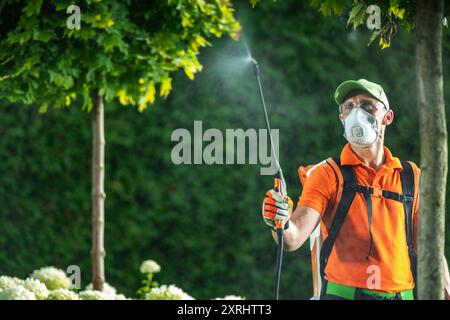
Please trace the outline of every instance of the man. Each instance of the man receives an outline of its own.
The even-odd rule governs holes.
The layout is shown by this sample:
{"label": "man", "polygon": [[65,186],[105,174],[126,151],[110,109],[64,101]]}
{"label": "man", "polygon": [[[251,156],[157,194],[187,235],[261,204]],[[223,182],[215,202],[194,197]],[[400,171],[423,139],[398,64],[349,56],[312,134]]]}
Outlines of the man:
{"label": "man", "polygon": [[[344,81],[335,91],[335,100],[339,107],[339,120],[343,123],[345,137],[348,141],[339,157],[330,158],[307,171],[307,178],[297,207],[292,215],[292,200],[288,197],[284,198],[273,190],[267,192],[263,205],[263,219],[274,230],[276,221],[285,221],[284,248],[288,251],[297,250],[307,239],[320,222],[330,235],[325,238],[321,252],[322,282],[321,299],[327,300],[362,299],[376,300],[385,299],[413,299],[414,280],[417,243],[420,169],[413,162],[399,161],[384,144],[385,129],[394,121],[394,112],[390,108],[388,100],[382,86],[364,79]],[[445,287],[447,299],[450,292],[450,287],[447,264],[443,256],[446,283]],[[277,233],[272,231],[273,238],[277,241]]]}

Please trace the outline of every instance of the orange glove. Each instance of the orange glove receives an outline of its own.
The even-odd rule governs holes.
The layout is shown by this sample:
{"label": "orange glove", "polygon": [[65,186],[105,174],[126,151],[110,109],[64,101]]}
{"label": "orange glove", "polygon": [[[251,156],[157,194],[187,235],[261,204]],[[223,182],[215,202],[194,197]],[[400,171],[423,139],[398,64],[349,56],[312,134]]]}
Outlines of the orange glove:
{"label": "orange glove", "polygon": [[293,208],[293,202],[290,197],[286,196],[284,197],[273,189],[270,189],[266,194],[266,196],[263,202],[262,213],[265,223],[275,231],[276,231],[276,222],[281,221],[283,222],[284,229],[287,229],[289,225],[289,220],[292,214]]}

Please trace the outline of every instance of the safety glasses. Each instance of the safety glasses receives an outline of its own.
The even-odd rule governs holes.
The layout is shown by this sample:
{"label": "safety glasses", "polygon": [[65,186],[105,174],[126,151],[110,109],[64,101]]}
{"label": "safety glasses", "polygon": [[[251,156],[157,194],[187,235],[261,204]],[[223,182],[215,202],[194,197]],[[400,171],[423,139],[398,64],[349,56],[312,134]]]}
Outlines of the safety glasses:
{"label": "safety glasses", "polygon": [[379,110],[385,109],[385,106],[380,102],[376,102],[364,101],[357,105],[356,105],[352,102],[344,103],[340,105],[340,112],[344,117],[348,115],[354,108],[360,108],[374,116],[376,116]]}

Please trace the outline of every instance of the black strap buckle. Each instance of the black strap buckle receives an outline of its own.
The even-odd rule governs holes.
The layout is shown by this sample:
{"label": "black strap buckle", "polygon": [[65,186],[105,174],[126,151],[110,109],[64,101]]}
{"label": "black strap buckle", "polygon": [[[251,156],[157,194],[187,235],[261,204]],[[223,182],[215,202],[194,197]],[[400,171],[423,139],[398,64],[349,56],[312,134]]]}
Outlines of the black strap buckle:
{"label": "black strap buckle", "polygon": [[408,195],[404,195],[403,198],[403,200],[404,202],[410,204],[408,203],[412,203],[414,198],[413,197]]}

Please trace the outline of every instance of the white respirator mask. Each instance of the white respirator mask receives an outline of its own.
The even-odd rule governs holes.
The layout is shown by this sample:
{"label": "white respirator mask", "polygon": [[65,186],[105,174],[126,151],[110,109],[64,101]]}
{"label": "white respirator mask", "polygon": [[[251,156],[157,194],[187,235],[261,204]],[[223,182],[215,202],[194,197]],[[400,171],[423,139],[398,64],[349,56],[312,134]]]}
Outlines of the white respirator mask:
{"label": "white respirator mask", "polygon": [[369,147],[373,145],[376,141],[378,136],[377,119],[385,114],[376,117],[364,110],[358,107],[359,108],[353,108],[350,112],[342,121],[344,128],[344,136],[348,141],[350,143],[355,145],[359,147]]}

